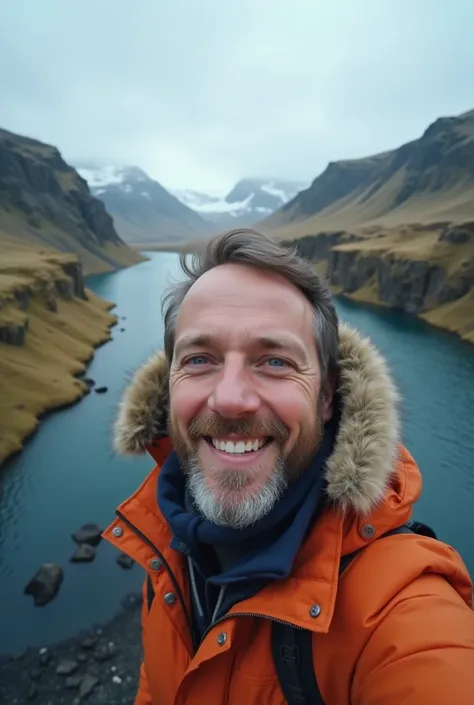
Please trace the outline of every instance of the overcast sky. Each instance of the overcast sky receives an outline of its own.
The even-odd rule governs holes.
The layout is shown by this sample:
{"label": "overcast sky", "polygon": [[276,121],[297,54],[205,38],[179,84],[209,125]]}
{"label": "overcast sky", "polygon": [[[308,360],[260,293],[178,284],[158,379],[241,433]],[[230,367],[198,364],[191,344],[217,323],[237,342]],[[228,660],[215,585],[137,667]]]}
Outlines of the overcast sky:
{"label": "overcast sky", "polygon": [[0,0],[0,126],[56,145],[69,163],[88,160],[139,165],[166,187],[226,192],[241,176],[268,175],[310,182],[332,160],[362,156],[395,147],[416,137],[438,116],[457,114],[474,108],[474,0],[264,0]]}

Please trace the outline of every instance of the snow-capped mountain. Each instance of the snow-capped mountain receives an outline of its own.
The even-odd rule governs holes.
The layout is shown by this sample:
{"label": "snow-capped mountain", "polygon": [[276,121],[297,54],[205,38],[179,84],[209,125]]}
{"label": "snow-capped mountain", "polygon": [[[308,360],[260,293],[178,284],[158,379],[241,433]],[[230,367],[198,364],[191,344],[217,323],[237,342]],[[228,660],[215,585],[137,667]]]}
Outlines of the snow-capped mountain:
{"label": "snow-capped mountain", "polygon": [[184,204],[195,211],[204,218],[223,227],[227,226],[248,224],[257,222],[268,216],[290,200],[300,191],[307,187],[307,184],[296,182],[266,179],[246,178],[238,182],[224,198],[204,194],[190,190],[173,191],[174,195]]}
{"label": "snow-capped mountain", "polygon": [[87,165],[83,164],[76,167],[79,174],[88,184],[92,194],[104,202],[108,211],[113,218],[117,232],[126,242],[143,245],[155,243],[183,242],[206,234],[211,226],[194,210],[187,206],[139,168],[134,166]]}

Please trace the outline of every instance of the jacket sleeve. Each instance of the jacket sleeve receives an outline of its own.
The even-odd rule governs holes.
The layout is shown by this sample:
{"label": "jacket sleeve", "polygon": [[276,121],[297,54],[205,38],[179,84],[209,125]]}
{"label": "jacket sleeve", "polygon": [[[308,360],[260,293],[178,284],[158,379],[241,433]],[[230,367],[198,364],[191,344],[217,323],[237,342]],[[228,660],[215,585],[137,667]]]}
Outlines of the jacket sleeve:
{"label": "jacket sleeve", "polygon": [[474,613],[471,608],[444,578],[434,574],[424,574],[398,595],[394,604],[387,607],[387,614],[372,634],[359,657],[352,684],[351,703],[357,705],[417,705],[426,703],[430,705],[472,705],[474,701]]}

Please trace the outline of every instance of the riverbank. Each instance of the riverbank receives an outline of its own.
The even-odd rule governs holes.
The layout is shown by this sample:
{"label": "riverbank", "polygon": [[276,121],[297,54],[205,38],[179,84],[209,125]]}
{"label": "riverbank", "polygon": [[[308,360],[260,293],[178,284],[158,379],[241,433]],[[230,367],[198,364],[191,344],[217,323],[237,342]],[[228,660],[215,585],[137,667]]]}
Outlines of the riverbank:
{"label": "riverbank", "polygon": [[85,700],[89,705],[133,705],[138,685],[138,676],[142,655],[140,618],[141,595],[131,594],[124,599],[122,609],[110,622],[93,628],[61,643],[38,649],[30,649],[12,656],[0,656],[0,702],[4,705],[23,705],[31,701],[38,705],[77,705]]}
{"label": "riverbank", "polygon": [[115,304],[101,299],[84,287],[81,266],[76,255],[12,251],[3,259],[0,271],[0,463],[22,450],[25,442],[37,429],[42,418],[48,413],[74,404],[89,392],[89,386],[81,377],[94,354],[95,349],[111,339],[111,328],[118,323],[118,317],[110,312]]}

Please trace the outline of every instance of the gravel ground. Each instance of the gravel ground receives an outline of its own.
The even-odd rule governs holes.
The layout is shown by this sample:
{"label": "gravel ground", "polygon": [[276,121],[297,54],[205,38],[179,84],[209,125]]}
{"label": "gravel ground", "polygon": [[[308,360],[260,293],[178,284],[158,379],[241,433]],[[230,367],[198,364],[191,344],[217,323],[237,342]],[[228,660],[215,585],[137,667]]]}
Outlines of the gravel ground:
{"label": "gravel ground", "polygon": [[0,705],[78,705],[83,702],[89,705],[133,705],[137,687],[139,667],[142,655],[140,619],[141,596],[129,595],[124,601],[122,610],[113,620],[99,628],[95,628],[74,638],[43,649],[29,649],[19,655],[0,659]]}

